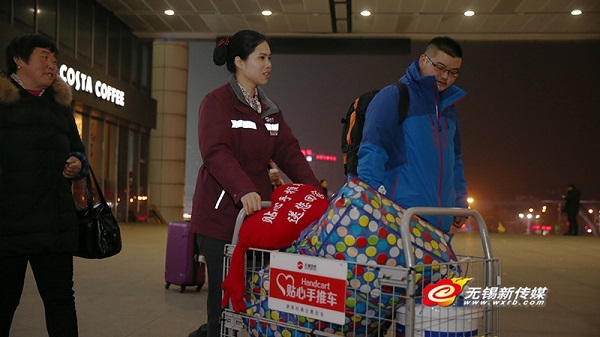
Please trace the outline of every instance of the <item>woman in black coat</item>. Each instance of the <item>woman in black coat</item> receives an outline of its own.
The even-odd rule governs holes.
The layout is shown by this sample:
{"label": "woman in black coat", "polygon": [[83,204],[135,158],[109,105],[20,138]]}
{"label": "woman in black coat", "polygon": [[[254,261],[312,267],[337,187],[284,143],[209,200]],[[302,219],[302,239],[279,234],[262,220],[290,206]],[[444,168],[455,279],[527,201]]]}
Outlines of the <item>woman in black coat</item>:
{"label": "woman in black coat", "polygon": [[78,244],[77,218],[71,188],[72,181],[80,179],[87,174],[89,166],[70,106],[72,98],[71,90],[57,74],[57,48],[52,41],[41,35],[29,34],[14,39],[6,48],[7,77],[0,77],[0,337],[8,336],[12,320],[22,294],[27,263],[31,266],[39,292],[44,304],[47,329],[50,337],[69,337],[78,336],[77,322],[73,286],[73,256]]}

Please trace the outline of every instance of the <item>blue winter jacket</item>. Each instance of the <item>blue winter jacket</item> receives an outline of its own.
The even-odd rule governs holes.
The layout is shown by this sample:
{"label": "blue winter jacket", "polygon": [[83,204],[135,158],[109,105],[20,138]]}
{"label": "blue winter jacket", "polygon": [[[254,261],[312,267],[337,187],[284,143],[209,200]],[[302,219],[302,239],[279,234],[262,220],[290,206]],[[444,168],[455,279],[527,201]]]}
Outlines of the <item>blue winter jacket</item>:
{"label": "blue winter jacket", "polygon": [[[417,206],[448,207],[467,207],[467,195],[462,160],[462,154],[457,115],[454,105],[468,94],[453,84],[443,92],[439,93],[434,76],[420,77],[417,59],[408,67],[406,75],[399,80],[408,86],[410,101],[407,118],[400,125],[398,108],[399,94],[395,85],[390,85],[382,89],[374,98],[368,107],[361,145],[359,151],[358,176],[369,185],[378,190],[400,205],[407,208]],[[452,217],[429,216],[424,218],[445,232],[449,232],[452,224]]]}

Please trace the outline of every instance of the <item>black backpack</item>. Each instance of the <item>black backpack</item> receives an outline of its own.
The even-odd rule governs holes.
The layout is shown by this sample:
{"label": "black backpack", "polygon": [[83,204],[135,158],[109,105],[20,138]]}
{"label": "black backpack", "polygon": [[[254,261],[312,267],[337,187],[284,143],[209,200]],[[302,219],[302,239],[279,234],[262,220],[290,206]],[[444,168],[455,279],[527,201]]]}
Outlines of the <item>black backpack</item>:
{"label": "black backpack", "polygon": [[[367,107],[379,90],[377,89],[362,94],[351,104],[345,116],[340,120],[343,126],[341,148],[343,153],[344,165],[344,175],[350,174],[357,175],[358,157],[358,151],[363,135],[363,131]],[[398,111],[399,109],[399,120],[401,124],[407,116],[409,104],[409,97],[408,90],[405,84],[397,82],[396,86],[399,92],[400,97]]]}

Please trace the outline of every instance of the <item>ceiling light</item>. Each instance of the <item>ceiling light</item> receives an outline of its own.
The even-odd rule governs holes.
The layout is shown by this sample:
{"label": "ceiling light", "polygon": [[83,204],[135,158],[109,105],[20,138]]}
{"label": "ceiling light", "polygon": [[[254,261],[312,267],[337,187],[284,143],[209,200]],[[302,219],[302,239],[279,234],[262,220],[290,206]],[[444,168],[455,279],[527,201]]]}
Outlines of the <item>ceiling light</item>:
{"label": "ceiling light", "polygon": [[471,10],[468,10],[464,12],[464,15],[468,17],[476,15],[475,14],[475,12]]}
{"label": "ceiling light", "polygon": [[581,15],[582,13],[582,11],[577,9],[576,9],[572,11],[571,10],[571,15],[578,16],[576,15]]}
{"label": "ceiling light", "polygon": [[168,9],[164,11],[164,14],[171,16],[175,14],[174,10]]}
{"label": "ceiling light", "polygon": [[272,11],[268,10],[264,10],[263,12],[262,10],[262,15],[267,16],[268,16],[272,15]]}
{"label": "ceiling light", "polygon": [[367,10],[364,10],[360,12],[360,15],[366,17],[370,16],[371,14],[371,12]]}

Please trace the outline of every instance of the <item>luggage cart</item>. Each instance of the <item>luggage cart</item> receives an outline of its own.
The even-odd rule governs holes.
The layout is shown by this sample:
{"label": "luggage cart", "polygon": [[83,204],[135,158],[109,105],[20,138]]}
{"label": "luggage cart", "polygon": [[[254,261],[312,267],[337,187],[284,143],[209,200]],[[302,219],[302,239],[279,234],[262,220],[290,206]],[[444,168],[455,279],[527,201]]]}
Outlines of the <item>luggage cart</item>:
{"label": "luggage cart", "polygon": [[[341,336],[411,337],[445,336],[465,337],[470,336],[499,336],[499,307],[491,301],[479,301],[474,306],[469,289],[491,289],[500,287],[501,261],[493,258],[486,225],[481,215],[476,210],[457,208],[416,207],[407,209],[402,219],[400,231],[403,247],[412,247],[410,221],[413,216],[440,215],[472,217],[478,225],[483,249],[483,256],[456,255],[456,260],[446,263],[416,264],[412,249],[404,249],[406,266],[389,266],[382,264],[348,262],[348,270],[368,270],[377,276],[371,282],[357,287],[356,275],[350,272],[346,281],[346,292],[354,304],[345,308],[346,321],[342,325],[268,308],[269,291],[261,288],[262,284],[269,284],[267,262],[272,251],[254,249],[247,252],[246,278],[247,284],[246,295],[251,299],[252,309],[244,313],[237,313],[229,308],[224,308],[221,337],[246,336],[275,336],[279,337],[316,336],[336,337]],[[438,300],[447,294],[448,287],[440,283],[456,280],[467,282],[462,285],[460,295],[455,294],[452,304],[431,305],[431,297]],[[227,274],[238,233],[245,216],[242,210],[236,222],[234,241],[226,247],[225,255],[224,278]],[[441,279],[435,279],[435,275],[442,275]],[[263,203],[263,207],[269,207],[269,203]],[[370,292],[362,292],[365,286]],[[428,285],[430,290],[425,294]]]}

